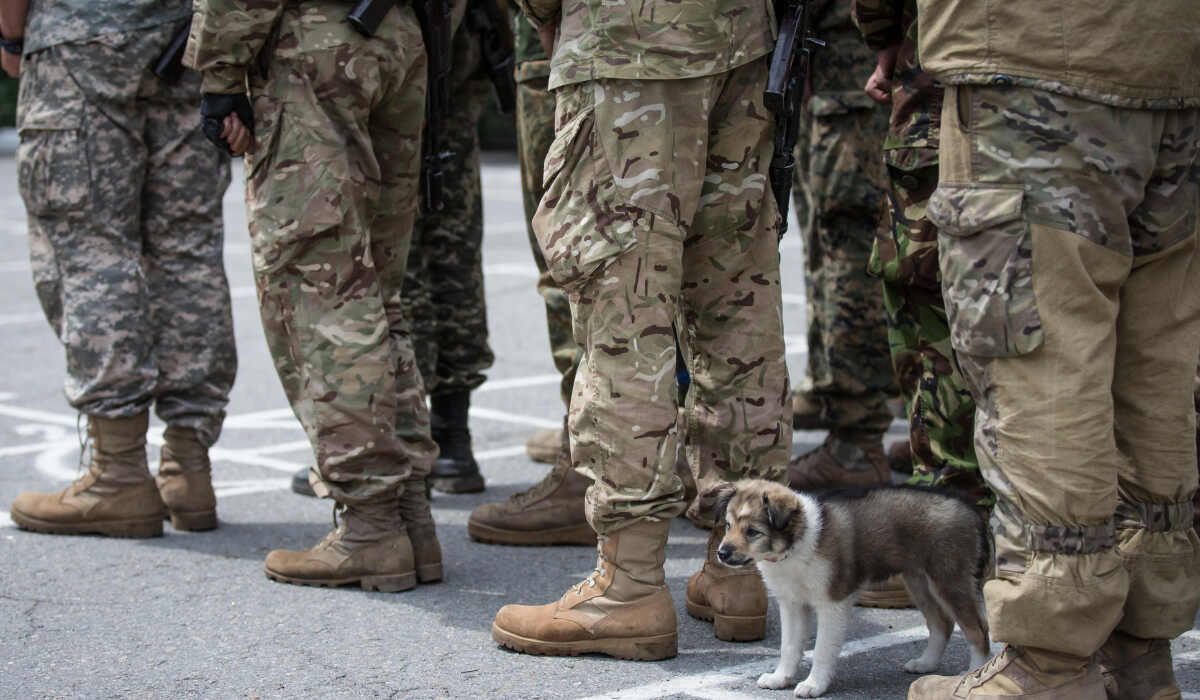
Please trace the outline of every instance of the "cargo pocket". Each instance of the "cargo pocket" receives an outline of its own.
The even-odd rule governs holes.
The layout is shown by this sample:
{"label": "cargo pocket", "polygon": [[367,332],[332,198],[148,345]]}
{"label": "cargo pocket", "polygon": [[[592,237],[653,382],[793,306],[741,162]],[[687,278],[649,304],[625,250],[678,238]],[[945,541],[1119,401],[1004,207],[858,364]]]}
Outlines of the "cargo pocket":
{"label": "cargo pocket", "polygon": [[1015,356],[1031,352],[1042,344],[1043,332],[1033,286],[1033,264],[1031,228],[1023,216],[1024,191],[1021,185],[986,185],[945,183],[939,186],[930,199],[927,215],[938,228],[939,267],[953,346],[958,352],[987,357]]}
{"label": "cargo pocket", "polygon": [[18,187],[29,214],[41,217],[63,216],[86,209],[90,204],[92,196],[91,172],[86,140],[82,132],[82,120],[78,110],[66,110],[59,112],[39,113],[23,117],[19,128],[20,142],[17,152],[18,174]]}
{"label": "cargo pocket", "polygon": [[[546,157],[543,181],[544,194],[533,220],[533,229],[548,269],[557,284],[568,292],[576,290],[597,274],[610,260],[635,247],[638,223],[644,216],[640,210],[620,200],[611,170],[596,136],[594,107],[586,106],[557,131]],[[566,99],[580,97],[577,92]]]}

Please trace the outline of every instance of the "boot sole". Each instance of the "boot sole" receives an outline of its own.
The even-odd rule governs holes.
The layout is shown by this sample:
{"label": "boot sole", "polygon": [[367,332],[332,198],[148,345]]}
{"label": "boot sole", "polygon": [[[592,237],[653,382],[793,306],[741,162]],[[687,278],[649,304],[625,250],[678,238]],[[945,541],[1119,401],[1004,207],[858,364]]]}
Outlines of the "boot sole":
{"label": "boot sole", "polygon": [[549,546],[554,545],[595,547],[597,540],[595,532],[585,523],[585,525],[534,531],[503,530],[468,520],[468,534],[471,539],[484,543],[519,546]]}
{"label": "boot sole", "polygon": [[628,660],[645,661],[655,661],[676,657],[678,644],[677,633],[673,633],[643,637],[597,639],[575,642],[551,642],[524,637],[507,631],[493,623],[492,630],[492,639],[502,646],[516,651],[535,655],[572,656],[588,653],[597,653]]}
{"label": "boot sole", "polygon": [[314,587],[325,587],[332,588],[355,584],[359,584],[363,590],[389,593],[409,590],[416,587],[417,577],[415,572],[390,575],[351,577],[340,579],[304,579],[287,576],[264,568],[266,577],[277,582]]}
{"label": "boot sole", "polygon": [[477,493],[485,490],[485,483],[481,474],[463,477],[449,477],[429,478],[428,482],[432,489],[444,493]]}
{"label": "boot sole", "polygon": [[909,609],[915,607],[907,593],[887,593],[883,594],[867,592],[863,592],[855,604],[860,607],[888,609]]}
{"label": "boot sole", "polygon": [[112,520],[74,523],[68,524],[42,520],[25,514],[13,509],[9,516],[22,529],[30,531],[50,534],[83,535],[93,534],[121,538],[144,538],[161,537],[163,533],[163,519],[157,516],[147,519]]}
{"label": "boot sole", "polygon": [[182,531],[208,531],[218,528],[218,522],[215,509],[210,511],[186,512],[170,511],[168,516],[174,529]]}
{"label": "boot sole", "polygon": [[746,642],[762,640],[765,636],[766,616],[734,616],[718,614],[710,607],[686,599],[686,608],[689,616],[700,620],[714,622],[714,635],[723,641],[734,642]]}

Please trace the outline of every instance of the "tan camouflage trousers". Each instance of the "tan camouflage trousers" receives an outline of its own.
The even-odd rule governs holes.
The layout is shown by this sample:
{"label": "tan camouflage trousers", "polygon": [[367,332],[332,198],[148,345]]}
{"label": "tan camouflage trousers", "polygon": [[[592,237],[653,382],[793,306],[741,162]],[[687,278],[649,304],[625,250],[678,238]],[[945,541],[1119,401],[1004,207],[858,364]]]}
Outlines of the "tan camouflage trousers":
{"label": "tan camouflage trousers", "polygon": [[548,91],[549,61],[527,61],[517,67],[516,123],[524,209],[527,220],[527,231],[531,248],[539,273],[537,288],[544,301],[551,354],[555,367],[561,373],[560,391],[564,406],[569,406],[571,393],[581,355],[580,350],[573,337],[569,298],[549,273],[534,235],[532,221],[543,193],[543,166],[546,155],[554,138],[555,96]]}
{"label": "tan camouflage trousers", "polygon": [[442,211],[420,213],[415,222],[403,293],[407,317],[412,325],[412,339],[420,372],[429,395],[473,390],[485,381],[483,371],[492,366],[495,357],[489,345],[482,262],[483,215],[480,174],[478,124],[491,91],[487,77],[480,72],[480,39],[463,25],[455,34],[452,46],[452,70],[449,78],[450,110],[444,121],[441,148],[454,154],[444,165],[444,199]]}
{"label": "tan camouflage trousers", "polygon": [[264,330],[287,396],[314,446],[321,488],[342,504],[391,500],[402,490],[402,480],[427,475],[435,455],[423,389],[404,315],[402,290],[417,200],[426,64],[419,28],[410,6],[390,11],[376,36],[367,42],[344,21],[345,3],[315,1],[289,5],[284,12],[265,80],[252,72],[251,90],[257,121],[258,152],[247,160],[247,185],[254,267]]}
{"label": "tan camouflage trousers", "polygon": [[939,231],[940,266],[953,344],[977,403],[976,450],[984,476],[998,497],[992,520],[996,543],[997,577],[984,586],[992,633],[995,640],[1089,657],[1115,629],[1146,638],[1171,638],[1191,629],[1200,599],[1200,540],[1192,529],[1192,498],[1196,489],[1195,418],[1191,390],[1200,338],[1200,257],[1197,253],[1200,192],[1200,110],[1129,110],[1026,88],[970,87],[948,88],[942,119],[941,179],[928,210]]}
{"label": "tan camouflage trousers", "polygon": [[66,396],[73,407],[85,414],[111,418],[130,417],[152,407],[168,425],[195,429],[201,441],[210,446],[218,438],[237,365],[228,285],[223,265],[222,197],[230,178],[228,161],[202,135],[197,104],[200,75],[188,70],[177,85],[163,83],[148,70],[176,32],[174,23],[132,32],[106,35],[88,43],[57,45],[25,57],[17,112],[21,141],[17,156],[19,186],[29,217],[29,236],[34,280],[39,302],[67,354]]}
{"label": "tan camouflage trousers", "polygon": [[788,378],[784,357],[777,237],[779,217],[768,187],[766,172],[772,148],[769,117],[761,103],[767,65],[763,59],[723,74],[695,79],[656,81],[598,80],[557,90],[556,136],[546,161],[546,190],[533,225],[549,270],[570,295],[575,338],[583,352],[568,417],[574,466],[594,480],[586,499],[587,518],[598,533],[610,532],[641,518],[672,518],[684,509],[683,484],[673,472],[678,438],[675,362],[677,337],[693,380],[687,399],[687,455],[703,491],[718,481],[746,476],[781,479],[785,473],[791,442]]}

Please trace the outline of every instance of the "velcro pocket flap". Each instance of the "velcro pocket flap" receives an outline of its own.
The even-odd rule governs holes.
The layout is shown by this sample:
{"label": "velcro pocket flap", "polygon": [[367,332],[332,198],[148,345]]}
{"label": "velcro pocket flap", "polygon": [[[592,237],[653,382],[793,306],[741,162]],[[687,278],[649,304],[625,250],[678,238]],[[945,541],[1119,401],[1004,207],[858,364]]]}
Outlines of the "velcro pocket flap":
{"label": "velcro pocket flap", "polygon": [[941,184],[930,198],[927,215],[940,231],[953,236],[966,237],[1019,218],[1023,210],[1024,188],[1019,185],[998,186],[994,185],[954,184]]}

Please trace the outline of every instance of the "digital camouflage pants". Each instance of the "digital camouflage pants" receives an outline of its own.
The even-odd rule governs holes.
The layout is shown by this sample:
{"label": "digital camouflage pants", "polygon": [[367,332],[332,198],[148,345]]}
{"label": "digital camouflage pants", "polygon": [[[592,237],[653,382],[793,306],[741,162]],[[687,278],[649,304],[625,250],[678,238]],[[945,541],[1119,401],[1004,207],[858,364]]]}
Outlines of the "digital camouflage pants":
{"label": "digital camouflage pants", "polygon": [[1200,540],[1192,528],[1192,500],[1197,484],[1192,384],[1200,338],[1200,257],[1197,253],[1200,192],[1200,110],[1128,110],[1031,88],[948,87],[942,117],[939,187],[929,202],[928,216],[938,228],[940,268],[953,346],[977,404],[975,439],[981,470],[997,498],[993,514],[997,573],[984,589],[992,634],[997,641],[1090,657],[1115,629],[1142,638],[1172,638],[1192,628],[1200,599]]}
{"label": "digital camouflage pants", "polygon": [[471,391],[485,381],[484,371],[495,361],[489,343],[482,263],[483,218],[479,154],[478,124],[490,92],[490,82],[480,70],[480,38],[463,24],[454,35],[449,83],[450,113],[444,118],[441,149],[455,154],[443,167],[444,208],[438,212],[421,212],[415,221],[403,295],[407,315],[412,325],[412,339],[421,377],[429,394]]}
{"label": "digital camouflage pants", "polygon": [[28,214],[33,277],[39,301],[67,356],[66,397],[79,412],[109,418],[130,417],[152,407],[168,425],[195,429],[201,442],[210,446],[218,437],[237,366],[228,284],[223,265],[222,197],[230,179],[228,161],[202,135],[197,104],[200,75],[188,70],[177,85],[164,84],[149,69],[178,29],[170,24],[131,32],[106,35],[86,43],[57,45],[28,55],[23,62],[17,120],[21,138],[17,156],[19,186]]}
{"label": "digital camouflage pants", "polygon": [[683,486],[674,469],[679,426],[675,366],[677,336],[693,382],[686,398],[686,449],[702,492],[718,481],[748,477],[782,479],[790,455],[791,437],[788,378],[784,355],[777,241],[779,218],[766,177],[772,147],[770,120],[761,103],[767,67],[765,57],[726,73],[695,79],[648,81],[600,80],[566,86],[557,90],[556,135],[546,160],[546,191],[533,224],[549,271],[570,296],[575,340],[583,350],[568,417],[574,466],[594,480],[586,499],[586,516],[601,535],[640,519],[675,517],[685,508]]}
{"label": "digital camouflage pants", "polygon": [[346,4],[330,0],[314,0],[285,8],[265,79],[252,71],[251,93],[257,120],[258,151],[247,159],[247,188],[254,269],[264,329],[284,389],[315,450],[321,490],[343,504],[387,501],[399,494],[406,479],[421,480],[428,473],[435,455],[423,389],[405,319],[402,291],[411,233],[416,212],[425,90],[426,61],[419,26],[409,5],[388,13],[373,40],[364,40],[344,19]]}

